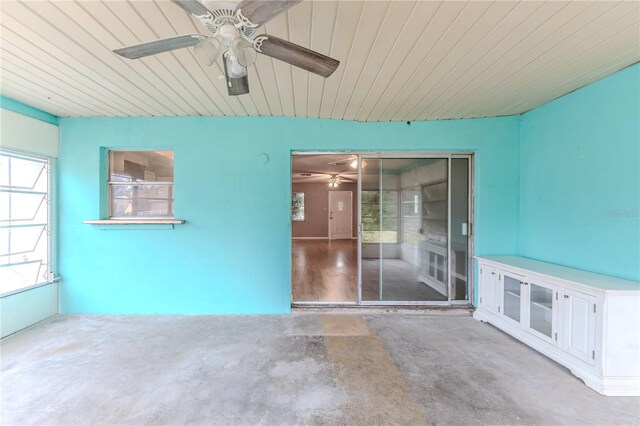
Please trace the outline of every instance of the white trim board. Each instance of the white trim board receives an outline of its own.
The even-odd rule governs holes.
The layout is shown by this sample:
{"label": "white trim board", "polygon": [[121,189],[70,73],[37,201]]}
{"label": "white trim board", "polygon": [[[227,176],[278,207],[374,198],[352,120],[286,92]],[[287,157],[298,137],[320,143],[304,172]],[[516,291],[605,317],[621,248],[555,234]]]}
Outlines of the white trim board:
{"label": "white trim board", "polygon": [[58,158],[59,140],[59,130],[58,126],[48,123],[2,108],[0,108],[0,122],[2,123],[0,135],[0,147],[8,150],[53,158]]}
{"label": "white trim board", "polygon": [[330,238],[326,237],[292,237],[292,239],[297,240],[327,240]]}
{"label": "white trim board", "polygon": [[57,283],[48,283],[19,292],[4,296],[0,298],[0,338],[3,338],[40,322],[59,313],[59,297],[58,293],[59,287]]}

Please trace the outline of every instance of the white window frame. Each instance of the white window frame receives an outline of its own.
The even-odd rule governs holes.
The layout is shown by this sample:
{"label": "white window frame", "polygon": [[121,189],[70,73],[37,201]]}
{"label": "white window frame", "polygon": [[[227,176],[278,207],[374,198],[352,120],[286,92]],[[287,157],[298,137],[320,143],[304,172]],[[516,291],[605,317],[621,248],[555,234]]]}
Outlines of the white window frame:
{"label": "white window frame", "polygon": [[45,231],[47,238],[47,260],[46,264],[47,270],[47,278],[45,282],[36,283],[5,292],[0,286],[0,297],[5,297],[17,293],[58,282],[57,271],[57,253],[54,249],[56,246],[57,230],[57,219],[54,207],[56,202],[55,181],[55,159],[42,155],[20,152],[8,149],[0,148],[0,153],[12,157],[30,160],[46,162],[47,186],[47,191],[44,202],[46,203],[47,213],[47,222]]}

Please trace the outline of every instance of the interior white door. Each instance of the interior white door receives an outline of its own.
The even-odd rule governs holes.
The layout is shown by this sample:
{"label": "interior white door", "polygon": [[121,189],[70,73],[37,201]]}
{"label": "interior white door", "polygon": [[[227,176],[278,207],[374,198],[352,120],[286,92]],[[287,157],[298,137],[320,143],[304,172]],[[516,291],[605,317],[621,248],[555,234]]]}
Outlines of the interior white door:
{"label": "interior white door", "polygon": [[352,191],[329,191],[329,239],[347,239],[352,237]]}

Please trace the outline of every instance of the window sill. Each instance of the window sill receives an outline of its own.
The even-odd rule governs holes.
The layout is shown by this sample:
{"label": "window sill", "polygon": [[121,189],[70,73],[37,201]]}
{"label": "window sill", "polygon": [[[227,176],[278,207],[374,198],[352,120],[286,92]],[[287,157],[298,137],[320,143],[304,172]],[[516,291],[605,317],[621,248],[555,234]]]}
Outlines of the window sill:
{"label": "window sill", "polygon": [[34,284],[23,286],[19,286],[11,288],[7,288],[3,290],[0,294],[0,298],[3,298],[34,289],[41,287],[56,284],[58,283],[54,280],[53,282],[49,282]]}
{"label": "window sill", "polygon": [[85,224],[100,225],[138,225],[171,224],[173,225],[178,224],[184,224],[186,220],[170,219],[107,219],[103,220],[84,220],[83,223]]}
{"label": "window sill", "polygon": [[104,220],[84,220],[83,224],[97,225],[99,229],[108,229],[112,230],[119,229],[138,229],[142,230],[163,229],[173,229],[175,225],[185,224],[185,220],[173,219],[125,219],[106,219]]}

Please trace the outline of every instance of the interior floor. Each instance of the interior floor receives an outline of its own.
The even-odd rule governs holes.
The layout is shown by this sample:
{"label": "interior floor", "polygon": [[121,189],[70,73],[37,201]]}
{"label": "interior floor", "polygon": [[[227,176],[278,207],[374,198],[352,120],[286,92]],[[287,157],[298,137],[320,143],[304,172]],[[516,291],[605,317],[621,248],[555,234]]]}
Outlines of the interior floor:
{"label": "interior floor", "polygon": [[36,424],[59,425],[84,424],[350,424],[640,424],[639,397],[605,397],[593,391],[559,365],[489,325],[466,316],[408,315],[337,315],[295,314],[278,316],[60,316],[2,340],[1,390],[0,411],[4,424]]}
{"label": "interior floor", "polygon": [[[321,302],[334,303],[357,302],[358,263],[358,249],[357,240],[350,239],[338,240],[306,240],[294,239],[292,243],[292,292],[293,302]],[[364,301],[380,301],[379,287],[380,267],[382,262],[383,276],[383,301],[446,301],[447,297],[425,284],[417,280],[417,266],[400,259],[385,259],[381,262],[377,259],[362,259],[363,281],[362,296]]]}
{"label": "interior floor", "polygon": [[447,297],[417,279],[418,273],[418,267],[408,262],[401,259],[363,259],[363,277],[362,296],[364,301],[380,301],[379,285],[380,279],[380,266],[382,266],[382,280],[383,284],[382,301],[414,301],[418,302],[427,301],[447,301]]}
{"label": "interior floor", "polygon": [[357,254],[357,240],[350,239],[328,240],[305,240],[293,239],[292,244],[292,298],[294,302],[357,302],[358,267]]}

